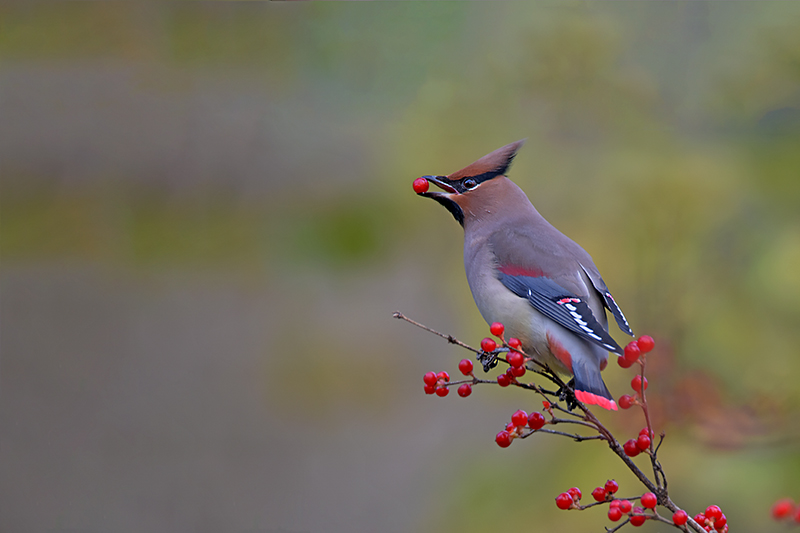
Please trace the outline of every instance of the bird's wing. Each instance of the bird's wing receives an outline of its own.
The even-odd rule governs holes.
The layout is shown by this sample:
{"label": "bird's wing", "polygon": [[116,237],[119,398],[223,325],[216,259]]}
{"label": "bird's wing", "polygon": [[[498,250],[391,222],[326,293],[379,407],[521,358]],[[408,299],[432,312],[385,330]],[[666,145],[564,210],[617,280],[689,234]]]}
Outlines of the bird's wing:
{"label": "bird's wing", "polygon": [[601,296],[604,306],[609,309],[614,317],[616,322],[621,330],[630,336],[634,336],[628,322],[619,306],[616,302],[596,268],[588,267],[582,264],[581,267],[591,282],[594,288]]}
{"label": "bird's wing", "polygon": [[503,285],[519,297],[526,298],[535,309],[552,320],[584,339],[612,352],[619,354],[623,353],[622,349],[597,320],[586,302],[581,298],[567,290],[551,279],[542,276],[537,277],[507,274],[500,271],[499,278]]}

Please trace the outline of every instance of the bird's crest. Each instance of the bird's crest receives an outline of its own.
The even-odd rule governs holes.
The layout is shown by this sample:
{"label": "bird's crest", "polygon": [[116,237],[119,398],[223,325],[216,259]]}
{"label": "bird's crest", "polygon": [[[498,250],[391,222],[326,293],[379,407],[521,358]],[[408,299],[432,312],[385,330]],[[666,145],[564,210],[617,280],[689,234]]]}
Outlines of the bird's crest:
{"label": "bird's crest", "polygon": [[488,154],[466,167],[446,177],[450,180],[457,180],[468,177],[475,178],[478,183],[506,173],[514,158],[518,149],[524,144],[525,139],[509,144]]}

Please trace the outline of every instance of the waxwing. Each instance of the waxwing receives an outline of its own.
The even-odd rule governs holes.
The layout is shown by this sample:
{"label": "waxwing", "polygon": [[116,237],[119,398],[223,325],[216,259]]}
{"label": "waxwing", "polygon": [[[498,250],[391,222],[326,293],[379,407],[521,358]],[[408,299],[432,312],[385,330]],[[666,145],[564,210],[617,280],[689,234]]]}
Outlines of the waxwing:
{"label": "waxwing", "polygon": [[525,352],[557,373],[574,376],[573,388],[578,401],[616,411],[617,405],[602,379],[601,371],[606,366],[609,352],[623,355],[622,347],[609,335],[605,309],[610,310],[621,330],[629,335],[633,333],[588,253],[545,220],[533,206],[523,191],[505,175],[523,140],[505,146],[483,157],[465,168],[447,176],[421,176],[444,191],[418,193],[443,205],[464,228],[464,262],[468,283],[479,311],[487,323],[499,322],[505,325],[506,338],[515,337],[519,339]]}

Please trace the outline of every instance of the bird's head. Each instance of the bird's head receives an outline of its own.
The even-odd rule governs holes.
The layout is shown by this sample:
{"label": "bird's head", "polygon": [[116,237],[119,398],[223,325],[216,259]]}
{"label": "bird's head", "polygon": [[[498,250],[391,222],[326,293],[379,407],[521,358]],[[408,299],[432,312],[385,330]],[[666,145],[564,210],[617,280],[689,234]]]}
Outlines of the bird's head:
{"label": "bird's head", "polygon": [[505,146],[490,153],[464,168],[447,176],[426,175],[420,178],[439,187],[444,192],[419,192],[418,194],[435,200],[445,207],[463,227],[466,218],[485,210],[500,207],[508,188],[519,189],[506,178],[505,174],[518,150],[525,143],[524,139]]}

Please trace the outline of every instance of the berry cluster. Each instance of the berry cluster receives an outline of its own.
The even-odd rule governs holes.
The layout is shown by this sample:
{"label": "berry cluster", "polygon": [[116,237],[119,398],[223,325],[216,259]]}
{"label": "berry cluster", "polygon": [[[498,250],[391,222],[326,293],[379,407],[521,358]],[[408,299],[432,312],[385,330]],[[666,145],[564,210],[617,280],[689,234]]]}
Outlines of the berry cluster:
{"label": "berry cluster", "polygon": [[600,502],[606,501],[610,499],[613,499],[613,495],[618,491],[619,487],[618,483],[613,479],[607,481],[603,487],[598,487],[593,490],[591,494],[595,501]]}
{"label": "berry cluster", "polygon": [[503,448],[509,447],[513,439],[524,436],[524,429],[527,425],[533,432],[540,429],[548,422],[540,412],[533,412],[529,415],[523,410],[518,410],[512,414],[511,422],[507,424],[505,429],[497,434],[495,438],[496,443]]}
{"label": "berry cluster", "polygon": [[446,396],[449,392],[447,385],[450,381],[450,377],[446,370],[438,373],[428,372],[423,376],[425,394],[435,394],[441,397]]}
{"label": "berry cluster", "polygon": [[727,519],[720,509],[717,505],[711,505],[702,513],[697,514],[694,518],[695,521],[708,532],[728,533]]}
{"label": "berry cluster", "polygon": [[628,395],[624,395],[620,397],[618,401],[619,405],[622,409],[628,409],[634,405],[642,405],[641,401],[644,392],[648,387],[648,379],[638,374],[631,380],[631,387],[635,392],[634,396]]}
{"label": "berry cluster", "polygon": [[797,524],[800,524],[800,502],[796,504],[789,498],[785,498],[778,501],[773,505],[771,513],[773,518],[779,521],[786,520],[790,520]]}
{"label": "berry cluster", "polygon": [[[624,514],[629,516],[629,521],[632,525],[637,527],[643,525],[647,519],[651,518],[655,515],[644,514],[645,511],[643,507],[633,505],[629,500],[623,499],[615,499],[610,502],[608,516],[610,520],[615,522],[620,520]],[[656,496],[651,493],[646,493],[643,497],[648,495]]]}
{"label": "berry cluster", "polygon": [[[667,521],[654,511],[658,505],[658,497],[652,492],[647,492],[638,498],[642,506],[634,506],[630,499],[618,499],[614,496],[619,489],[618,483],[613,479],[607,481],[604,486],[595,488],[591,494],[596,503],[589,505],[592,506],[609,502],[608,518],[614,522],[619,521],[623,516],[627,516],[631,525],[637,527],[643,525],[647,519],[655,519],[665,522]],[[580,506],[581,491],[577,488],[573,488],[568,491],[556,497],[556,505],[561,509],[584,509],[590,506]],[[673,515],[673,523],[677,526],[684,526],[688,520],[687,512],[678,510]],[[726,524],[718,518],[716,523],[721,523],[720,529]],[[713,527],[710,531],[714,531]]]}
{"label": "berry cluster", "polygon": [[635,439],[631,439],[625,442],[623,446],[623,449],[626,455],[630,457],[634,457],[638,455],[642,452],[649,453],[650,451],[652,439],[652,431],[645,427],[640,430],[638,437]]}
{"label": "berry cluster", "polygon": [[[438,373],[430,372],[426,373],[423,377],[425,393],[430,395],[435,394],[440,397],[446,396],[449,392],[449,386],[457,383],[450,383],[450,377],[446,370]],[[458,369],[464,376],[473,376],[473,364],[469,359],[464,359],[459,362]],[[457,391],[459,396],[466,397],[472,393],[472,383],[465,382],[460,384]]]}
{"label": "berry cluster", "polygon": [[640,356],[648,353],[653,350],[655,343],[652,337],[645,335],[635,341],[631,341],[624,349],[624,354],[618,358],[618,363],[621,368],[628,368],[630,367],[639,360]]}
{"label": "berry cluster", "polygon": [[559,509],[565,510],[573,508],[580,508],[579,502],[582,496],[580,489],[576,487],[572,487],[567,492],[559,494],[556,498],[556,504]]}

